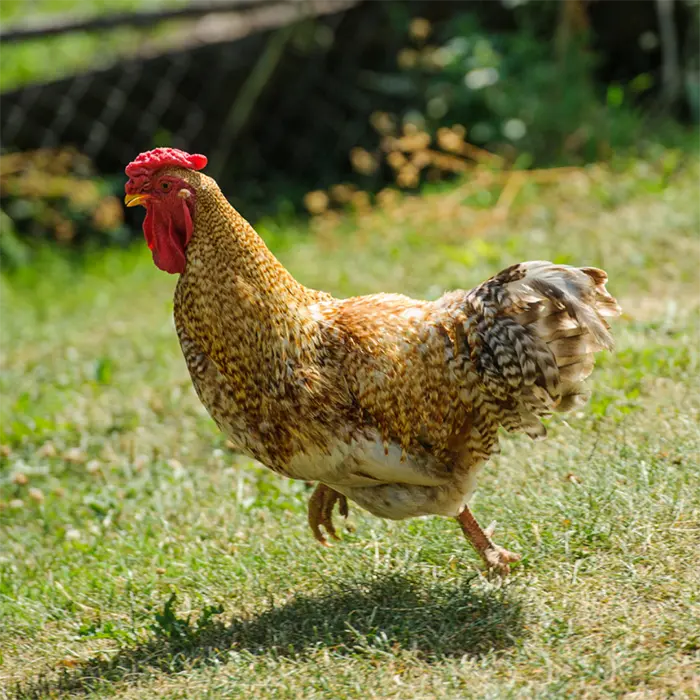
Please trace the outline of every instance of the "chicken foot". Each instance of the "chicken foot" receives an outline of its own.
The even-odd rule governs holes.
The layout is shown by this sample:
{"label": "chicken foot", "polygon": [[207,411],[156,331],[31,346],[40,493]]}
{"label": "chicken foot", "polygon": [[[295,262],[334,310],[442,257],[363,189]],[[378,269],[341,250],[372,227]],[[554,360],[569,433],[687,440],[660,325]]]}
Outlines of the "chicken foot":
{"label": "chicken foot", "polygon": [[509,563],[521,560],[521,555],[507,550],[495,544],[491,539],[496,525],[495,521],[490,524],[487,529],[483,530],[467,505],[465,505],[464,509],[457,518],[464,535],[482,558],[489,569],[495,571],[501,575],[507,575],[510,570]]}
{"label": "chicken foot", "polygon": [[315,538],[324,546],[330,546],[319,526],[324,527],[332,539],[339,540],[333,522],[333,510],[337,501],[339,513],[347,519],[349,513],[347,500],[345,496],[322,483],[318,483],[310,498],[308,506],[308,521]]}
{"label": "chicken foot", "polygon": [[[467,505],[461,514],[456,517],[465,536],[482,558],[489,569],[493,570],[502,575],[508,574],[510,570],[509,564],[521,559],[521,555],[507,550],[495,544],[491,539],[496,525],[494,521],[484,531]],[[321,529],[322,525],[333,540],[339,540],[333,521],[333,509],[338,502],[338,512],[347,519],[349,511],[346,497],[325,484],[318,483],[309,501],[308,508],[308,521],[315,538],[320,543],[325,546],[330,546]]]}

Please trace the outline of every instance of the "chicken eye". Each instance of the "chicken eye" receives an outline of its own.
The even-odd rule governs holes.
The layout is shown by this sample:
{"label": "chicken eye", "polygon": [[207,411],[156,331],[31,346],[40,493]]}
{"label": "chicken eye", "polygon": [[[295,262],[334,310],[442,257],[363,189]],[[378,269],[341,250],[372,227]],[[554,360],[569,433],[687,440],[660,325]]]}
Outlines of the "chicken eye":
{"label": "chicken eye", "polygon": [[161,190],[165,192],[169,191],[171,187],[170,183],[166,181],[165,181],[160,184],[160,186]]}

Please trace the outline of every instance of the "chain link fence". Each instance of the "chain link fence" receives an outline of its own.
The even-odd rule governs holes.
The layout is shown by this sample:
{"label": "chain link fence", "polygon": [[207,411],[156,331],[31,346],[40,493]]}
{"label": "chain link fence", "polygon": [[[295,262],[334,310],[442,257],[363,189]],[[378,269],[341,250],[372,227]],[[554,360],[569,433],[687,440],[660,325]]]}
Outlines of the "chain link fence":
{"label": "chain link fence", "polygon": [[[427,3],[359,3],[354,0],[314,0],[307,2],[258,2],[239,3],[209,3],[184,21],[178,13],[152,13],[147,17],[124,15],[110,19],[61,26],[33,27],[2,35],[4,52],[20,43],[78,33],[99,38],[128,29],[138,32],[136,39],[124,43],[135,50],[113,58],[112,65],[86,70],[56,80],[5,90],[0,97],[0,126],[4,153],[71,146],[91,160],[98,173],[116,176],[140,152],[164,144],[206,154],[210,160],[209,172],[238,199],[263,203],[280,183],[301,190],[341,179],[350,172],[349,151],[370,137],[369,117],[374,109],[391,108],[392,99],[367,86],[367,73],[386,67],[394,60],[402,38],[392,25],[426,9]],[[171,25],[175,14],[180,24]]]}
{"label": "chain link fence", "polygon": [[[3,85],[0,97],[0,135],[4,154],[0,191],[4,224],[22,219],[44,226],[66,218],[41,204],[15,206],[17,195],[51,193],[75,198],[71,177],[81,178],[80,197],[87,201],[87,173],[103,193],[121,193],[124,166],[142,151],[166,145],[206,154],[210,163],[207,172],[217,179],[230,199],[252,217],[278,207],[281,198],[298,204],[306,192],[357,177],[349,157],[353,147],[375,147],[378,137],[371,124],[371,114],[405,110],[407,95],[393,88],[398,59],[411,19],[422,16],[435,23],[468,11],[479,15],[490,27],[513,27],[513,3],[487,0],[194,0],[171,8],[82,19],[52,18],[1,31]],[[655,16],[655,3],[629,1],[630,21],[616,24],[623,34],[625,25],[639,25],[638,34]],[[100,215],[86,205],[85,236],[98,221],[114,223],[119,217],[113,201]],[[49,179],[28,179],[19,153],[37,154]],[[22,81],[36,53],[46,57],[45,75]],[[620,4],[577,0],[570,4],[586,6],[591,14]],[[386,174],[379,170],[363,176],[362,187],[379,187]],[[560,3],[543,3],[534,15],[556,17]],[[64,228],[66,241],[77,236],[75,226]],[[67,146],[76,157],[65,156]]]}

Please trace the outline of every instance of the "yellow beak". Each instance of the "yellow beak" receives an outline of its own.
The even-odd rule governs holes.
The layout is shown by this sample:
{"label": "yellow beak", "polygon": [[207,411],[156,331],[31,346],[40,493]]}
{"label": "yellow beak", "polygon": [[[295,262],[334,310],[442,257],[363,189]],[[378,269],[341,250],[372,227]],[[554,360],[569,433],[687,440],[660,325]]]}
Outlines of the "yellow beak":
{"label": "yellow beak", "polygon": [[139,205],[145,205],[147,201],[151,195],[142,193],[140,194],[127,194],[124,199],[125,207],[131,207]]}

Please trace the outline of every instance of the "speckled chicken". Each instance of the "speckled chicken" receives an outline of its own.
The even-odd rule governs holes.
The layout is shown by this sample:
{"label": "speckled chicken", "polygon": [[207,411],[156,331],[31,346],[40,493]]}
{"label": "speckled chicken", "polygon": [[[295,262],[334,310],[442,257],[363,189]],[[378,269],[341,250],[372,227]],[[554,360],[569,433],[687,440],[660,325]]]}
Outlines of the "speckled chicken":
{"label": "speckled chicken", "polygon": [[161,148],[142,154],[127,167],[126,205],[145,205],[144,234],[158,268],[180,276],[175,292],[174,313],[177,333],[197,394],[219,427],[239,450],[286,477],[319,482],[309,502],[309,522],[317,540],[326,543],[321,527],[336,538],[331,515],[335,505],[347,516],[347,498],[378,517],[396,519],[433,515],[456,517],[465,535],[489,567],[505,574],[517,556],[492,542],[493,527],[482,530],[467,505],[480,469],[498,448],[498,427],[540,438],[546,434],[540,417],[579,406],[588,398],[583,382],[593,369],[593,353],[613,345],[605,317],[618,315],[620,307],[605,289],[606,273],[594,268],[577,268],[538,261],[513,265],[470,291],[455,290],[434,301],[415,300],[395,293],[342,299],[303,286],[279,263],[253,229],[227,201],[214,181],[199,171],[207,164],[204,156]]}

